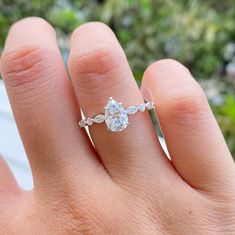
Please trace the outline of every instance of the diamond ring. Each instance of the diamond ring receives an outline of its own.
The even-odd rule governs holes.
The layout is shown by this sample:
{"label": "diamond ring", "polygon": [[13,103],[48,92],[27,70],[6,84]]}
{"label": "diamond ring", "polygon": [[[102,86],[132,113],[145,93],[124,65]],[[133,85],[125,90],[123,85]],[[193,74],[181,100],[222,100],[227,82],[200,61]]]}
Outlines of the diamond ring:
{"label": "diamond ring", "polygon": [[130,107],[124,108],[122,104],[123,103],[119,103],[116,101],[111,97],[110,97],[107,104],[104,109],[104,114],[99,114],[92,118],[87,118],[83,119],[79,122],[79,126],[81,127],[90,126],[94,123],[100,123],[105,122],[107,126],[108,130],[115,132],[121,131],[125,129],[129,124],[128,117],[128,115],[132,115],[139,111],[143,112],[146,110],[150,110],[155,108],[153,102],[149,102],[138,105],[128,106]]}

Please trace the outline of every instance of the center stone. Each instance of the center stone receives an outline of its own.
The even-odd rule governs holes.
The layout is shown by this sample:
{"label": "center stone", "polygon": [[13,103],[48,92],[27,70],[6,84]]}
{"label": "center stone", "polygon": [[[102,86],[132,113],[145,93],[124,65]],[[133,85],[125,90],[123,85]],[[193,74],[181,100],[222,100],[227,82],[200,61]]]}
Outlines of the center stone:
{"label": "center stone", "polygon": [[119,103],[113,99],[111,98],[110,98],[105,109],[105,121],[108,128],[110,130],[114,132],[116,132],[121,131],[127,127],[129,123],[128,120],[128,116],[126,112],[121,103]]}

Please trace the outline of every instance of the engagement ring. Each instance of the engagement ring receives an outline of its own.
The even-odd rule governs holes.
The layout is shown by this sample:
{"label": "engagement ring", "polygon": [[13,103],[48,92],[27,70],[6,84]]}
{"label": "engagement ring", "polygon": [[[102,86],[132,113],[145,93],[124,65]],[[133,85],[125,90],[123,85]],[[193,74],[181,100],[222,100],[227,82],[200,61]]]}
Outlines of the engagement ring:
{"label": "engagement ring", "polygon": [[92,118],[87,118],[83,119],[79,122],[79,126],[81,127],[90,126],[94,123],[100,123],[105,122],[107,126],[108,130],[115,132],[121,131],[125,129],[129,124],[128,115],[132,115],[139,111],[143,112],[146,110],[150,110],[155,108],[153,102],[149,102],[138,105],[128,106],[130,107],[124,108],[122,104],[123,103],[119,103],[116,101],[111,97],[110,97],[107,104],[104,108],[104,114],[99,114]]}

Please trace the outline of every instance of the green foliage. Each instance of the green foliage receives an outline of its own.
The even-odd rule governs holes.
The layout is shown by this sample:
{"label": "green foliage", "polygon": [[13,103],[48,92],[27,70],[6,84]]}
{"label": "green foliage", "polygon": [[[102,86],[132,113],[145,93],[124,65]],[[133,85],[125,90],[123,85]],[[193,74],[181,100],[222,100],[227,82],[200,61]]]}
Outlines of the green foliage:
{"label": "green foliage", "polygon": [[163,0],[153,1],[149,0],[141,1],[120,1],[112,0],[105,3],[101,8],[100,20],[112,25],[124,47],[133,68],[134,72],[143,72],[147,65],[157,59],[168,57],[177,59],[189,67],[195,76],[199,78],[207,78],[213,75],[220,65],[223,53],[224,47],[231,39],[235,31],[234,17],[231,16],[233,12],[227,11],[219,14],[215,8],[209,8],[207,1],[200,1],[196,0],[188,1]]}
{"label": "green foliage", "polygon": [[4,42],[8,31],[10,26],[15,22],[20,19],[24,17],[31,16],[40,16],[44,18],[46,14],[54,4],[56,2],[53,0],[42,0],[44,1],[38,0],[29,1],[27,0],[1,0],[0,3],[0,50],[2,46],[3,47]]}
{"label": "green foliage", "polygon": [[235,155],[235,110],[235,97],[230,95],[226,95],[224,103],[221,106],[214,108],[214,112],[215,111],[217,115],[217,119],[225,137],[232,153],[235,158]]}
{"label": "green foliage", "polygon": [[71,32],[79,25],[78,20],[76,14],[73,10],[69,9],[63,9],[59,11],[55,9],[56,10],[51,11],[49,15],[48,13],[48,20],[54,25],[58,28],[64,33],[69,33]]}

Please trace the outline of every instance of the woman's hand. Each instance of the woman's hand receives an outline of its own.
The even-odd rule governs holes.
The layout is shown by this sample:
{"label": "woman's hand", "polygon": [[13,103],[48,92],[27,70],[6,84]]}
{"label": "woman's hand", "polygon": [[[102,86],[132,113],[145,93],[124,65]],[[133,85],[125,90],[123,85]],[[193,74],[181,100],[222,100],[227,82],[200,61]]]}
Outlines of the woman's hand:
{"label": "woman's hand", "polygon": [[[30,234],[119,234],[123,235],[152,234],[181,234],[186,235],[203,234],[235,234],[235,165],[202,90],[184,66],[174,60],[163,60],[152,64],[145,72],[142,83],[142,93],[146,99],[154,100],[156,113],[164,135],[172,161],[168,160],[160,145],[148,112],[140,112],[130,117],[130,124],[123,132],[109,132],[105,124],[94,124],[89,128],[94,147],[89,139],[84,129],[78,127],[78,122],[81,118],[80,107],[87,118],[102,112],[107,100],[111,96],[122,102],[124,106],[143,103],[143,99],[134,79],[124,53],[112,31],[102,23],[88,23],[76,29],[72,34],[68,70],[68,74],[57,46],[55,31],[47,22],[38,18],[27,18],[14,24],[9,33],[1,60],[1,70],[21,136],[31,165],[34,181],[34,191],[26,192],[19,188],[4,161],[0,160],[0,234],[13,235]],[[72,82],[69,80],[69,72]]]}

